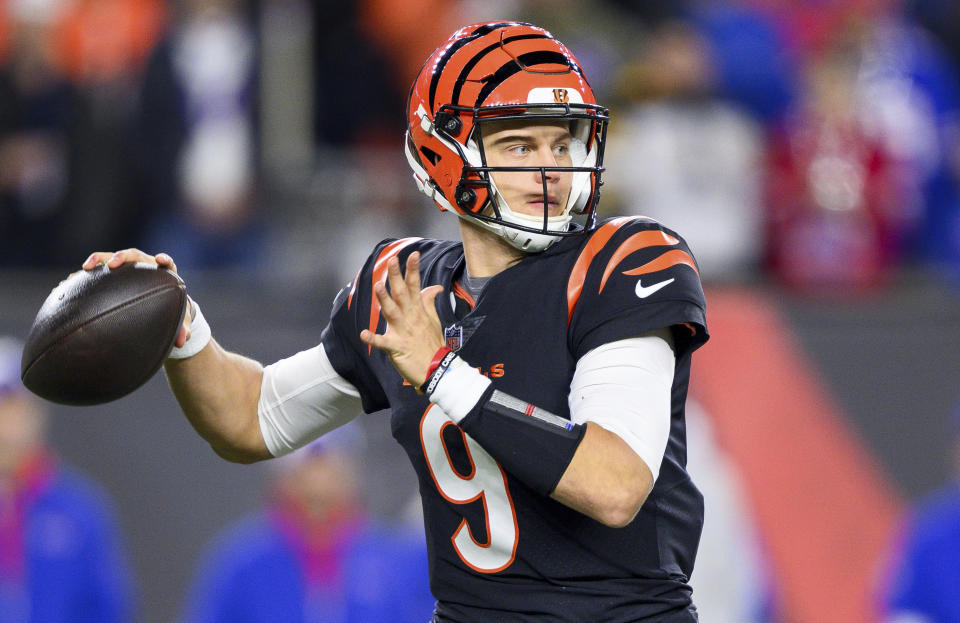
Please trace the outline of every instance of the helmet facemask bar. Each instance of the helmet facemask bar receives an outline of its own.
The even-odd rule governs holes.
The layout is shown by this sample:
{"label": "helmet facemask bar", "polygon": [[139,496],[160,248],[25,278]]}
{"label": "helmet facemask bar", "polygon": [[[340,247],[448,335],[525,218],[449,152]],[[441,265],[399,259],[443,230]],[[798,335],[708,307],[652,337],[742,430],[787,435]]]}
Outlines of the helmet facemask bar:
{"label": "helmet facemask bar", "polygon": [[[606,109],[592,104],[549,103],[545,104],[514,104],[476,108],[448,105],[442,106],[440,111],[454,117],[467,113],[472,117],[472,130],[467,140],[462,144],[441,127],[436,127],[434,131],[457,149],[464,163],[456,194],[457,205],[467,217],[475,219],[492,228],[504,227],[541,236],[557,237],[580,234],[583,230],[568,227],[573,214],[585,215],[584,229],[594,227],[603,167],[603,152],[608,118]],[[488,166],[483,143],[483,127],[489,123],[510,120],[556,122],[569,122],[572,139],[571,152],[576,152],[579,143],[579,154],[572,153],[573,166]],[[540,172],[544,206],[542,219],[512,211],[500,195],[492,176],[496,172]],[[568,197],[560,214],[551,217],[547,177],[550,172],[573,176]],[[479,206],[478,191],[482,191],[486,198]],[[560,226],[551,229],[551,222]]]}

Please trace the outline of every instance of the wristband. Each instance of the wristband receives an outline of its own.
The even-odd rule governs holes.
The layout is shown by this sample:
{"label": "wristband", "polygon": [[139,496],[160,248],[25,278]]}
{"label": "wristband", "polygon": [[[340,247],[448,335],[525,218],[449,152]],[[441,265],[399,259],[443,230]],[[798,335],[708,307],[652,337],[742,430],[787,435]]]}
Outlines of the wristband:
{"label": "wristband", "polygon": [[193,311],[193,316],[190,328],[191,335],[182,347],[174,347],[168,355],[168,359],[183,359],[194,356],[202,350],[209,342],[212,336],[210,327],[204,317],[200,308],[192,299],[188,297],[188,301]]}
{"label": "wristband", "polygon": [[447,346],[441,346],[436,352],[428,368],[424,383],[418,388],[418,392],[422,394],[430,394],[433,390],[447,368],[457,355]]}
{"label": "wristband", "polygon": [[469,365],[458,356],[454,361],[450,363],[445,372],[428,395],[429,400],[441,408],[453,422],[457,424],[473,410],[491,384],[491,380]]}

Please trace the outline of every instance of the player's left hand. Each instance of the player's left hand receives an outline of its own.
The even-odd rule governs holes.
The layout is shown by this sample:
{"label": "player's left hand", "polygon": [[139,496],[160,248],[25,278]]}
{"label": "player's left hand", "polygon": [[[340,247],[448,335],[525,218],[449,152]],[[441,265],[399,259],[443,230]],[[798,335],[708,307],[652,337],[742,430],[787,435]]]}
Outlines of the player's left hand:
{"label": "player's left hand", "polygon": [[439,284],[421,289],[419,266],[419,252],[413,252],[407,258],[405,276],[401,274],[398,258],[393,257],[388,260],[387,272],[388,292],[385,283],[377,283],[374,290],[387,323],[385,334],[378,334],[365,329],[359,336],[363,342],[386,352],[399,373],[416,388],[425,382],[427,372],[434,355],[444,344],[442,327],[436,311],[435,298],[444,289]]}

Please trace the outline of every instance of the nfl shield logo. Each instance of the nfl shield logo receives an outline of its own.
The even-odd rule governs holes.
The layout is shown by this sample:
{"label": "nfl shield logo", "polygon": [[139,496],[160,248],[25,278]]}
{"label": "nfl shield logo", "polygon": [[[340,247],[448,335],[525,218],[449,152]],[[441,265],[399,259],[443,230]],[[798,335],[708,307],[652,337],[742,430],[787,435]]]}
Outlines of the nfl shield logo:
{"label": "nfl shield logo", "polygon": [[456,352],[461,347],[462,341],[462,327],[459,325],[453,325],[444,329],[444,334],[446,346]]}

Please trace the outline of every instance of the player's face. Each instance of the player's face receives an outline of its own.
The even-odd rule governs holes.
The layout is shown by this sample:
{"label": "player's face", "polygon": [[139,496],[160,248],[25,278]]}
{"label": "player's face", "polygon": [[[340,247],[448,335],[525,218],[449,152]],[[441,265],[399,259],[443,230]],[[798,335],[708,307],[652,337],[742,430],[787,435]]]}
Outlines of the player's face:
{"label": "player's face", "polygon": [[[483,126],[483,143],[487,166],[495,167],[571,167],[572,163],[570,152],[571,136],[568,122],[541,122],[533,124],[525,120],[510,120],[489,123]],[[538,171],[508,172],[492,172],[493,179],[501,196],[514,212],[531,215],[542,215],[544,211],[544,178],[546,182],[546,200],[550,217],[559,215],[565,207],[572,183],[572,173],[546,170],[545,175]]]}

